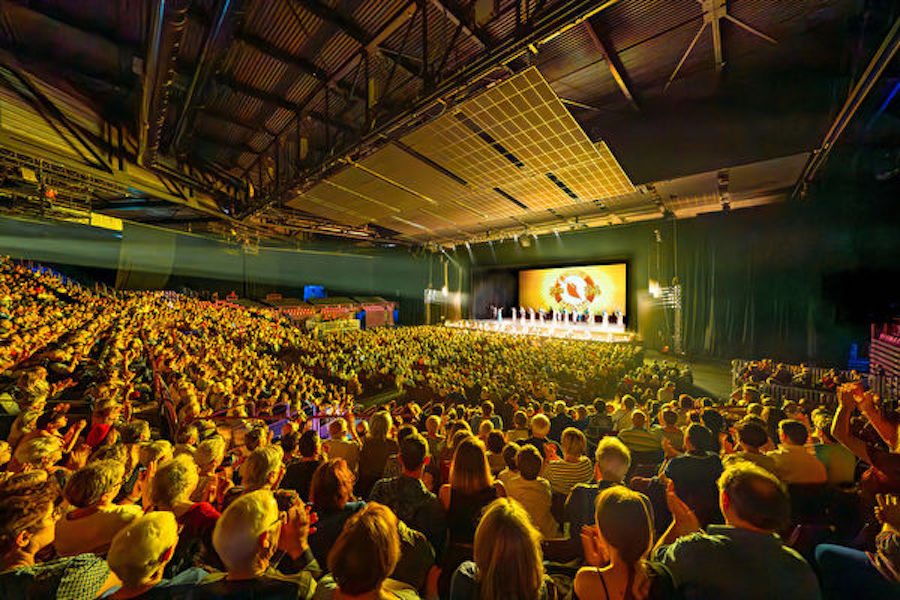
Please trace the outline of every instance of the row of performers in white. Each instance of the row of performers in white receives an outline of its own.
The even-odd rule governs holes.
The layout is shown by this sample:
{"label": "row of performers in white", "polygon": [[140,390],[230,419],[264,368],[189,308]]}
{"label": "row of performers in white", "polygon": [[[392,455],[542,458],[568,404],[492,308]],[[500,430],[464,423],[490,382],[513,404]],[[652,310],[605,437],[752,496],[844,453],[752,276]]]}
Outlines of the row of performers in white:
{"label": "row of performers in white", "polygon": [[[623,316],[620,310],[610,314],[605,311],[595,315],[588,310],[580,311],[564,309],[547,311],[543,308],[536,310],[532,307],[523,307],[509,307],[509,318],[514,321],[527,322],[535,322],[572,323],[581,322],[588,323],[621,324]],[[498,321],[502,321],[506,318],[505,307],[491,306],[492,318]]]}

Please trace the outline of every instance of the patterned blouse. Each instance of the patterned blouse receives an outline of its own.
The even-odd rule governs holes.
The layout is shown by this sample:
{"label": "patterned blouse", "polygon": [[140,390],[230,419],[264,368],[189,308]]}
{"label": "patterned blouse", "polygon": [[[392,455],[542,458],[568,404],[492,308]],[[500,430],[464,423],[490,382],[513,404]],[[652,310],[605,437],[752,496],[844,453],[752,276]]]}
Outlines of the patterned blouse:
{"label": "patterned blouse", "polygon": [[0,573],[0,588],[3,592],[0,597],[15,598],[54,598],[58,600],[77,600],[96,597],[109,577],[110,572],[105,560],[93,554],[81,554],[74,556],[61,558],[47,562],[13,569]]}

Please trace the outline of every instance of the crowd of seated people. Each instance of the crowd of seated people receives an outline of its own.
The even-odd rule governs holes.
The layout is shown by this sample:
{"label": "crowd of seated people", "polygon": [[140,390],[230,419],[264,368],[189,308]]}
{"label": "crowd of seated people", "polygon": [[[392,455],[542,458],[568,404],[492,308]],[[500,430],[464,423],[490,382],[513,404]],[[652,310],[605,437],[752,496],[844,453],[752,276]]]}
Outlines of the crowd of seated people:
{"label": "crowd of seated people", "polygon": [[[434,598],[460,600],[516,599],[785,598],[790,600],[900,598],[900,437],[896,418],[881,400],[852,381],[839,385],[833,407],[771,399],[717,401],[688,395],[683,368],[646,361],[634,346],[547,340],[419,327],[345,333],[319,339],[271,313],[157,293],[103,294],[68,287],[52,275],[6,261],[0,263],[0,356],[5,361],[0,386],[1,405],[15,407],[0,457],[0,598]],[[359,399],[393,389],[393,401],[365,408]],[[558,390],[574,380],[588,397],[564,398]]]}
{"label": "crowd of seated people", "polygon": [[735,375],[734,384],[741,386],[748,385],[751,389],[762,384],[778,385],[784,387],[797,387],[831,392],[835,392],[840,385],[847,383],[863,381],[863,377],[854,370],[846,372],[832,368],[822,370],[818,375],[806,364],[793,365],[784,363],[778,363],[770,359],[763,359],[746,363]]}

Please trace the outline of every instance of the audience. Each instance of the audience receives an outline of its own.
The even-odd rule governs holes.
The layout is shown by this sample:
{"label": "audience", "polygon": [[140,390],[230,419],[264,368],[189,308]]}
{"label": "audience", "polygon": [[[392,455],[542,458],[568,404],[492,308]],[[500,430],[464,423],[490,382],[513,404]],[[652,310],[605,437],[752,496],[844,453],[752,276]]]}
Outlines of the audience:
{"label": "audience", "polygon": [[[639,346],[496,335],[437,327],[380,328],[315,337],[276,312],[166,293],[98,292],[64,283],[53,274],[0,260],[0,396],[10,401],[9,434],[0,444],[0,589],[10,597],[103,598],[562,598],[572,587],[581,600],[618,598],[819,598],[857,600],[900,596],[900,440],[894,404],[865,389],[865,376],[758,362],[741,372],[738,392],[722,402],[700,396],[687,371],[670,362],[646,361]],[[774,396],[766,382],[814,386],[821,392],[793,403]],[[385,391],[396,399],[363,409]],[[798,508],[805,502],[816,516],[814,526]],[[871,466],[860,478],[857,460]],[[818,577],[801,555],[815,561]]]}
{"label": "audience", "polygon": [[444,509],[441,503],[434,494],[428,491],[422,481],[425,467],[429,459],[426,439],[417,433],[413,433],[401,442],[399,456],[402,472],[399,476],[380,480],[375,484],[370,495],[370,500],[384,505],[391,509],[398,518],[408,526],[424,534],[430,543],[435,552],[439,553],[443,550],[446,537],[446,523]]}

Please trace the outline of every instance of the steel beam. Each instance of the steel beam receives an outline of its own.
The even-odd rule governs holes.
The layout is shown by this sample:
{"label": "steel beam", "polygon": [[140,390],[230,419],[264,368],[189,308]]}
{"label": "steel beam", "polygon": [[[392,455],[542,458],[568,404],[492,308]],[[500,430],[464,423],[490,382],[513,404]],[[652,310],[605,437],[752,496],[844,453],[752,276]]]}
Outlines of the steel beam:
{"label": "steel beam", "polygon": [[463,16],[463,11],[454,0],[429,0],[445,17],[456,25],[471,39],[477,42],[483,49],[492,46],[492,41],[489,34],[476,26],[468,19]]}
{"label": "steel beam", "polygon": [[[416,11],[416,2],[413,0],[408,4],[386,25],[371,39],[367,45],[345,62],[343,66],[333,73],[330,79],[330,83],[342,80],[360,61],[364,60],[365,55],[377,51],[378,46],[414,15]],[[299,105],[300,115],[327,86],[322,85],[307,96]],[[257,165],[258,159],[242,170],[240,177],[244,177]],[[278,134],[279,136],[290,129],[294,124],[293,120],[287,123]],[[266,155],[274,143],[274,139],[262,153]],[[365,130],[369,129],[368,124]]]}
{"label": "steel beam", "polygon": [[634,94],[632,91],[630,81],[616,51],[607,36],[600,31],[590,20],[585,23],[586,29],[594,44],[602,55],[613,78],[620,90],[635,110],[640,110]]}
{"label": "steel beam", "polygon": [[[279,95],[256,88],[248,84],[242,83],[227,75],[221,75],[216,78],[216,82],[237,92],[293,113],[297,111],[298,105],[293,103]],[[356,129],[345,123],[325,116],[315,111],[306,111],[303,116],[318,121],[325,125],[337,128],[350,133],[355,133]],[[274,138],[275,134],[261,128],[256,129],[262,131]],[[249,126],[251,125],[241,122],[240,125]]]}
{"label": "steel beam", "polygon": [[802,194],[807,186],[815,177],[819,169],[823,166],[839,138],[886,68],[891,62],[900,49],[900,17],[898,17],[870,61],[866,69],[852,89],[845,102],[825,136],[821,145],[815,150],[811,154],[804,169],[793,190],[792,197]]}
{"label": "steel beam", "polygon": [[222,33],[231,17],[239,8],[240,0],[219,0],[216,15],[211,26],[207,32],[200,55],[184,99],[181,105],[178,119],[175,125],[175,132],[172,141],[172,148],[178,149],[193,115],[195,97],[201,94],[209,76],[218,61],[218,57],[223,49],[221,41]]}

